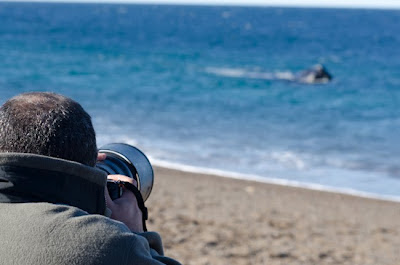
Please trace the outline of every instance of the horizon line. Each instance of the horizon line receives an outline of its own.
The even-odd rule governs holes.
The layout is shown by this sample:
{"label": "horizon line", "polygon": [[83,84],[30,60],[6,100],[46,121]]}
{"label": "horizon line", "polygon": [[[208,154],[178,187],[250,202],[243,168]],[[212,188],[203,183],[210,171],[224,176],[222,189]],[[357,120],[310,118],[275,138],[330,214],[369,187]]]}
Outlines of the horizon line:
{"label": "horizon line", "polygon": [[55,4],[60,3],[105,4],[121,4],[144,5],[176,5],[199,6],[212,6],[255,7],[300,8],[316,8],[349,9],[367,9],[390,10],[396,10],[400,9],[400,3],[390,5],[374,4],[371,3],[367,4],[350,4],[346,1],[342,2],[318,3],[320,4],[310,3],[292,3],[276,1],[272,1],[265,3],[258,2],[253,0],[245,3],[236,0],[224,1],[217,1],[207,2],[199,0],[190,1],[184,0],[115,0],[117,1],[109,0],[38,0],[8,0],[0,2],[5,3],[44,3]]}

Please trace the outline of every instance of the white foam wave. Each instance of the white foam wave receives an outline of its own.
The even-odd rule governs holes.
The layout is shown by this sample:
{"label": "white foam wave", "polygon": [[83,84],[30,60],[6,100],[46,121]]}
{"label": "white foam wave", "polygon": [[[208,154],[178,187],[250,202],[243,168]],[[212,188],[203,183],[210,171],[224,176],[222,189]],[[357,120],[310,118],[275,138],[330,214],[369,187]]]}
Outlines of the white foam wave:
{"label": "white foam wave", "polygon": [[243,174],[235,172],[209,168],[205,168],[193,166],[170,162],[149,157],[149,159],[153,165],[157,166],[186,172],[195,173],[206,174],[221,177],[244,180],[277,185],[294,187],[327,192],[349,195],[365,198],[375,199],[396,202],[400,202],[400,196],[383,195],[367,192],[360,191],[348,188],[338,188],[312,183],[305,182],[301,182],[290,180],[271,177],[261,176],[249,174]]}
{"label": "white foam wave", "polygon": [[294,153],[289,151],[284,151],[286,152],[273,152],[270,157],[280,163],[290,167],[293,167],[299,170],[303,170],[306,168],[306,164],[298,155]]}

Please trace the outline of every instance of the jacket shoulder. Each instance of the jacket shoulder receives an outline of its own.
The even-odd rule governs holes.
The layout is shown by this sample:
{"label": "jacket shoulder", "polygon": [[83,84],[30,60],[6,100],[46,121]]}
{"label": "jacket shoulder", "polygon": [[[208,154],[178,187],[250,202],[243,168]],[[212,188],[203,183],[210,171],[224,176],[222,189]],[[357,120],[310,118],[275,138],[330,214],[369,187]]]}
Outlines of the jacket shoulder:
{"label": "jacket shoulder", "polygon": [[156,260],[152,255],[152,250],[147,239],[140,235],[132,233],[124,224],[101,215],[90,214],[76,207],[46,203],[1,203],[0,210],[3,221],[7,224],[0,229],[5,240],[0,241],[0,250],[4,242],[3,249],[7,249],[8,253],[0,253],[8,259],[5,264],[28,264],[105,264],[138,264],[149,265],[166,264]]}

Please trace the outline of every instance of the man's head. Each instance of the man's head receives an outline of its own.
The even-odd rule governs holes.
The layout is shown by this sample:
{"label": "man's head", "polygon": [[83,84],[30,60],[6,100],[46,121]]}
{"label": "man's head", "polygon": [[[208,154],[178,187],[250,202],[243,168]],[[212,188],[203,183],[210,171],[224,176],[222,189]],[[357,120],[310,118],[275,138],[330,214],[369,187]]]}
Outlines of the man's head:
{"label": "man's head", "polygon": [[18,95],[10,99],[0,107],[0,152],[9,152],[30,153],[43,155],[65,159],[82,163],[90,166],[94,166],[96,162],[97,152],[96,142],[94,129],[91,122],[91,118],[79,104],[71,99],[55,93],[33,92]]}

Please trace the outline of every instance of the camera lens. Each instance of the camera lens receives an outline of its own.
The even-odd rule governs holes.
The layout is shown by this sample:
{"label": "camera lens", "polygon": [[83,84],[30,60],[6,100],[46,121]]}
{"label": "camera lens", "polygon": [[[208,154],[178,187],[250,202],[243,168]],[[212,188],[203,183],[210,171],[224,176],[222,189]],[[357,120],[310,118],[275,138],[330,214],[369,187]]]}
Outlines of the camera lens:
{"label": "camera lens", "polygon": [[99,153],[106,153],[106,159],[102,161],[97,162],[96,167],[104,171],[109,175],[114,174],[119,174],[127,176],[136,180],[138,185],[138,188],[142,196],[144,201],[146,201],[150,194],[153,186],[154,178],[153,169],[147,157],[140,150],[133,146],[121,143],[111,143],[103,146],[99,148]]}

